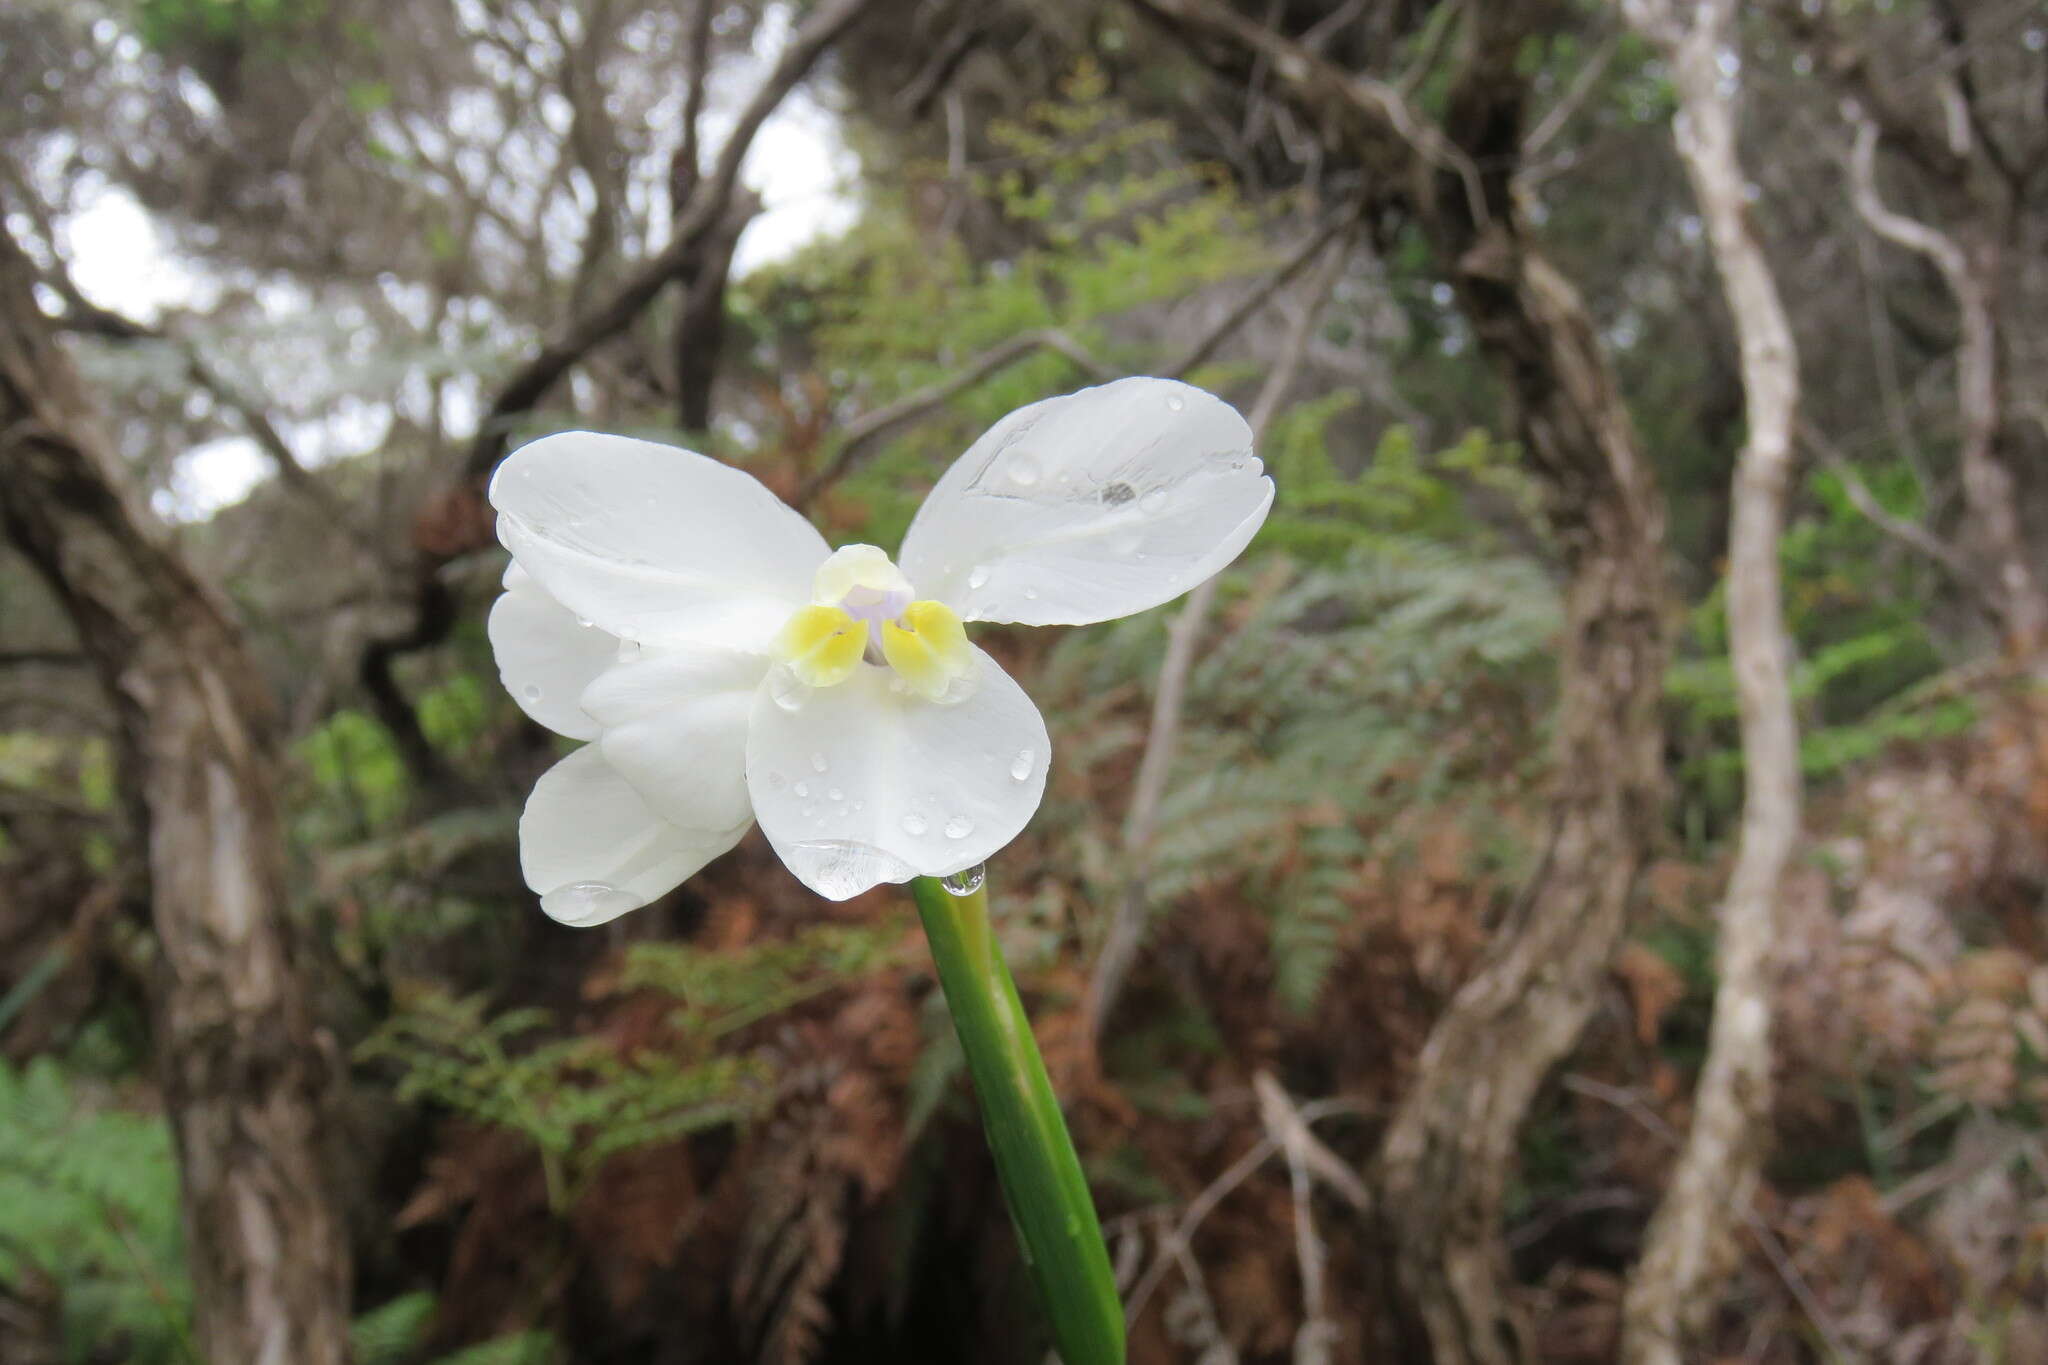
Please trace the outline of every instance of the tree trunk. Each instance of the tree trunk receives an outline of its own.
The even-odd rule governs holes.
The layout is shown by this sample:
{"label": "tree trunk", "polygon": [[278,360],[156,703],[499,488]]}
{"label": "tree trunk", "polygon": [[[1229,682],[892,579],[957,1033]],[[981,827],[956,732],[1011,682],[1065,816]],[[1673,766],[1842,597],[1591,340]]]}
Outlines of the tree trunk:
{"label": "tree trunk", "polygon": [[1590,316],[1573,286],[1526,240],[1509,183],[1518,159],[1525,80],[1514,67],[1532,13],[1513,3],[1474,5],[1443,128],[1463,164],[1435,168],[1433,193],[1423,196],[1422,223],[1508,396],[1511,422],[1546,490],[1546,516],[1568,572],[1551,786],[1549,846],[1514,918],[1496,928],[1477,968],[1436,1023],[1418,1061],[1417,1074],[1383,1137],[1378,1171],[1387,1246],[1438,1365],[1502,1365],[1530,1354],[1507,1296],[1499,1219],[1521,1124],[1542,1078],[1574,1047],[1597,1000],[1661,806],[1664,639],[1663,504]]}
{"label": "tree trunk", "polygon": [[1176,29],[1223,71],[1258,65],[1378,191],[1404,199],[1507,393],[1508,418],[1545,490],[1545,515],[1568,576],[1548,848],[1512,919],[1497,927],[1471,979],[1455,994],[1422,1050],[1413,1084],[1389,1124],[1377,1162],[1383,1238],[1401,1293],[1436,1365],[1504,1365],[1528,1355],[1503,1286],[1506,1262],[1498,1225],[1520,1126],[1542,1077],[1574,1046],[1594,1005],[1662,804],[1660,692],[1665,654],[1662,501],[1588,312],[1573,286],[1541,255],[1519,222],[1511,180],[1519,160],[1526,79],[1516,61],[1543,8],[1507,0],[1477,0],[1460,15],[1462,49],[1439,128],[1407,100],[1402,87],[1341,69],[1217,0],[1132,0]]}
{"label": "tree trunk", "polygon": [[1629,1365],[1679,1365],[1683,1343],[1705,1325],[1737,1253],[1736,1229],[1757,1182],[1770,1116],[1772,1048],[1771,970],[1779,891],[1800,828],[1801,778],[1781,602],[1779,555],[1800,385],[1794,337],[1770,267],[1749,220],[1733,103],[1717,61],[1725,45],[1734,41],[1735,0],[1685,7],[1691,23],[1682,25],[1670,0],[1627,0],[1627,16],[1666,56],[1679,96],[1674,136],[1706,225],[1739,343],[1748,430],[1733,480],[1727,607],[1745,767],[1744,805],[1736,859],[1719,918],[1718,974],[1707,1058],[1696,1091],[1693,1120],[1675,1170],[1648,1230],[1644,1251],[1625,1298],[1623,1357]]}
{"label": "tree trunk", "polygon": [[276,802],[269,699],[233,628],[214,599],[128,503],[75,376],[33,300],[34,266],[0,231],[0,524],[64,605],[114,707],[126,812],[146,847],[150,902],[160,950],[153,995],[155,1051],[180,1163],[186,1248],[194,1288],[197,1337],[207,1360],[226,1365],[341,1365],[347,1358],[349,1267],[345,1240],[315,1148],[325,1073],[286,940],[284,866]]}

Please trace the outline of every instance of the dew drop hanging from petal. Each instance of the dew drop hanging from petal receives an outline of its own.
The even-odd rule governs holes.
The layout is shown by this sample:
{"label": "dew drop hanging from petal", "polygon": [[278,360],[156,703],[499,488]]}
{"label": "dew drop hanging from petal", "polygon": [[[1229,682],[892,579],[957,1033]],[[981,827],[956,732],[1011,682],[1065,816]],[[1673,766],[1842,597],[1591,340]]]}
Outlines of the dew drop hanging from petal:
{"label": "dew drop hanging from petal", "polygon": [[984,885],[986,878],[986,864],[982,863],[942,878],[940,884],[945,891],[956,897],[965,897],[977,891]]}
{"label": "dew drop hanging from petal", "polygon": [[596,922],[638,908],[645,903],[643,898],[629,891],[601,882],[578,882],[559,887],[544,894],[541,899],[542,909],[553,918],[572,925]]}

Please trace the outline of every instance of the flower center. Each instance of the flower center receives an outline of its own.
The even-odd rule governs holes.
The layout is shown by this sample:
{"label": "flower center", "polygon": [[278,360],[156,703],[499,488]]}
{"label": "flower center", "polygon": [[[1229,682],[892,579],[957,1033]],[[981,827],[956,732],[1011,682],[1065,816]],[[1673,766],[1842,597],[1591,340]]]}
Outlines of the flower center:
{"label": "flower center", "polygon": [[892,669],[908,689],[932,701],[955,701],[973,666],[973,654],[958,615],[937,600],[917,599],[909,581],[880,548],[857,543],[837,550],[819,568],[814,579],[813,603],[796,611],[778,637],[777,655],[799,682],[811,688],[837,686],[864,664]]}

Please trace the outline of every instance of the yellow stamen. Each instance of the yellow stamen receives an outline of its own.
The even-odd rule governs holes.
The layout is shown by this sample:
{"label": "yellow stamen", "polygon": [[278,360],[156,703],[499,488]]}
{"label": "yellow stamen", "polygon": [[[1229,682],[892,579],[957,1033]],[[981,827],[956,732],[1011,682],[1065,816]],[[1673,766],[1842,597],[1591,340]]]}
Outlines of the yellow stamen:
{"label": "yellow stamen", "polygon": [[797,611],[783,629],[778,640],[778,652],[799,680],[810,687],[828,687],[843,682],[860,662],[868,635],[867,627],[838,606],[811,605]]}
{"label": "yellow stamen", "polygon": [[944,698],[953,682],[969,673],[975,659],[959,617],[949,608],[934,599],[909,603],[900,620],[883,623],[883,652],[888,663],[916,693],[934,701]]}

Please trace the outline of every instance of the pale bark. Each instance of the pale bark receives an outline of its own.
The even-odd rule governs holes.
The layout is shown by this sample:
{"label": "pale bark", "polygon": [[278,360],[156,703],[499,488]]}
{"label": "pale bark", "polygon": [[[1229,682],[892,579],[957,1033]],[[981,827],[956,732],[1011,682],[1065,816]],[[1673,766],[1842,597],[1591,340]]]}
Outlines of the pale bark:
{"label": "pale bark", "polygon": [[1739,344],[1748,431],[1734,471],[1726,597],[1731,657],[1737,692],[1746,788],[1735,862],[1719,913],[1715,996],[1707,1057],[1696,1089],[1693,1119],[1625,1297],[1622,1356],[1631,1365],[1678,1365],[1685,1342],[1703,1328],[1737,1256],[1737,1226],[1753,1195],[1769,1128],[1772,1052],[1772,967],[1780,887],[1798,835],[1802,791],[1783,614],[1779,556],[1799,399],[1798,361],[1789,319],[1750,217],[1737,137],[1733,88],[1718,64],[1723,49],[1736,41],[1734,0],[1687,5],[1690,23],[1680,21],[1671,0],[1626,0],[1627,17],[1665,54],[1678,95],[1674,138],[1705,223]]}
{"label": "pale bark", "polygon": [[0,231],[0,525],[63,603],[114,707],[126,812],[146,847],[150,902],[158,946],[154,1040],[164,1099],[177,1145],[197,1339],[208,1361],[255,1365],[341,1365],[347,1358],[349,1270],[345,1238],[316,1152],[326,1076],[286,937],[286,888],[268,697],[233,627],[217,603],[128,500],[69,364],[33,301],[34,266]]}
{"label": "pale bark", "polygon": [[2015,480],[1999,450],[2003,400],[1998,327],[1998,249],[1993,239],[1980,232],[1970,243],[1888,208],[1877,189],[1875,160],[1880,133],[1877,123],[1850,106],[1857,131],[1850,161],[1852,195],[1859,214],[1880,238],[1925,257],[1936,267],[1958,308],[1958,338],[1955,355],[1958,411],[1962,423],[1957,458],[1975,552],[1990,575],[1992,600],[1998,604],[2008,650],[2040,675],[2048,670],[2042,658],[2048,649],[2048,590],[2035,573],[2019,521]]}
{"label": "pale bark", "polygon": [[1509,421],[1545,491],[1544,514],[1567,576],[1547,851],[1511,918],[1497,927],[1473,974],[1447,1006],[1418,1058],[1416,1077],[1388,1125],[1377,1164],[1380,1230],[1406,1306],[1423,1338],[1402,1353],[1446,1365],[1505,1365],[1528,1354],[1504,1286],[1506,1264],[1498,1226],[1521,1123],[1544,1075],[1575,1043],[1592,1011],[1658,816],[1662,794],[1660,698],[1664,657],[1663,504],[1589,314],[1578,293],[1529,238],[1510,187],[1520,153],[1527,80],[1516,63],[1539,9],[1502,0],[1476,0],[1460,14],[1462,49],[1436,126],[1396,86],[1343,70],[1217,0],[1132,0],[1188,35],[1226,72],[1262,60],[1285,96],[1384,193],[1401,191],[1507,396]]}

